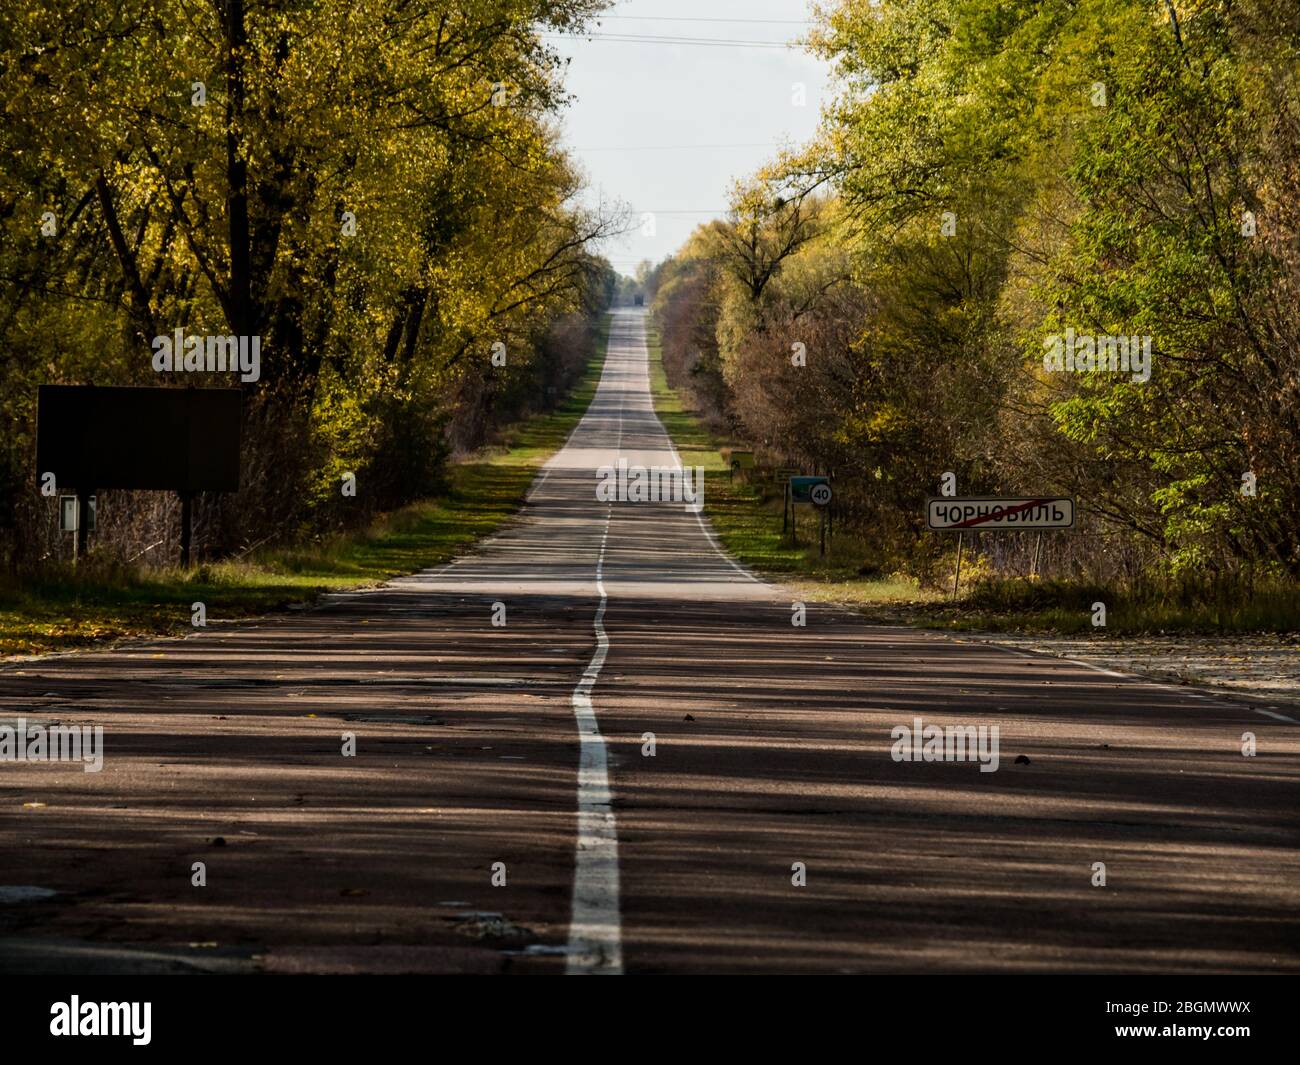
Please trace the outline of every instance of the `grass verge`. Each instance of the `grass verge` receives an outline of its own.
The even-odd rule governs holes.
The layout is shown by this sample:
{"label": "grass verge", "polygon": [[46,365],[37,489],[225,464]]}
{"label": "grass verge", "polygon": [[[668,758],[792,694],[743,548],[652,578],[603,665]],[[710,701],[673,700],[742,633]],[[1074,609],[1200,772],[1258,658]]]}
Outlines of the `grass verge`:
{"label": "grass verge", "polygon": [[446,494],[383,516],[366,529],[344,534],[317,545],[261,550],[241,560],[200,565],[189,571],[173,568],[54,569],[17,587],[0,587],[0,657],[70,650],[120,638],[192,633],[191,604],[203,602],[209,623],[244,618],[315,601],[321,593],[372,586],[389,578],[443,563],[490,534],[518,510],[534,477],[548,458],[561,447],[594,396],[604,358],[606,334],[602,331],[595,353],[563,404],[552,412],[535,416],[502,431],[500,443],[450,464]]}
{"label": "grass verge", "polygon": [[[1198,587],[1153,586],[1124,590],[1110,589],[1078,581],[1010,579],[989,580],[977,581],[960,602],[942,604],[916,617],[916,622],[927,627],[955,630],[1013,633],[1050,633],[1101,638],[1179,633],[1205,635],[1244,634],[1266,632],[1300,632],[1300,589],[1285,582],[1268,583],[1247,596],[1243,593],[1216,599]],[[1097,603],[1105,606],[1104,627],[1093,624]]]}

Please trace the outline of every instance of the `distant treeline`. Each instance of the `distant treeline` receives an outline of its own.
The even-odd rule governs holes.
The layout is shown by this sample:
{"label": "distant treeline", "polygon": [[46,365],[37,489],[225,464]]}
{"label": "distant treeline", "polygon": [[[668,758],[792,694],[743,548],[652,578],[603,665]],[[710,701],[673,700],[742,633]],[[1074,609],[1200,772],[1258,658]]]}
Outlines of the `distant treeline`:
{"label": "distant treeline", "polygon": [[[582,28],[604,0],[458,0],[453,4],[393,0],[225,0],[201,5],[173,0],[23,0],[0,11],[0,560],[13,571],[66,555],[69,539],[58,535],[54,501],[40,496],[34,437],[38,383],[237,386],[244,389],[242,490],[199,498],[195,550],[212,558],[273,538],[312,537],[437,491],[448,454],[481,443],[505,420],[553,405],[591,355],[599,312],[612,300],[618,275],[587,249],[612,221],[573,206],[581,178],[557,144],[554,117],[564,102],[560,60],[540,35]],[[260,338],[260,380],[243,384],[235,374],[155,372],[154,337],[186,334]],[[99,529],[94,550],[118,560],[142,555],[174,529],[176,499],[162,494],[114,493],[110,522]],[[342,473],[356,474],[356,498],[341,497]]]}
{"label": "distant treeline", "polygon": [[[728,220],[708,224],[648,279],[670,379],[693,390],[720,430],[783,463],[834,474],[840,513],[878,545],[882,561],[931,579],[948,564],[954,541],[924,531],[923,504],[951,471],[961,495],[1073,494],[1084,516],[1077,532],[1050,536],[1051,566],[1062,576],[1136,582],[1146,577],[1250,584],[1255,578],[1300,576],[1300,8],[1291,0],[1171,3],[1148,0],[881,0],[830,3],[811,40],[842,78],[817,140],[739,185]],[[1030,537],[982,537],[983,564],[1024,573]]]}

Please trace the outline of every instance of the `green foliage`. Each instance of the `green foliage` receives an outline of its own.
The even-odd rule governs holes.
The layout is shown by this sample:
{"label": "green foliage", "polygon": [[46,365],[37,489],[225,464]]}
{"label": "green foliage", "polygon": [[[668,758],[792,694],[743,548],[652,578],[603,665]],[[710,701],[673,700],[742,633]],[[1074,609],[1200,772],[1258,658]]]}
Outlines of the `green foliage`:
{"label": "green foliage", "polygon": [[[833,472],[846,519],[924,580],[943,580],[953,544],[923,532],[921,510],[945,470],[956,474],[960,494],[1070,493],[1082,503],[1079,533],[1053,544],[1049,563],[1076,581],[1132,583],[1144,572],[1213,583],[1228,575],[1248,588],[1259,574],[1300,576],[1300,189],[1300,11],[1278,0],[1177,4],[1132,0],[887,0],[879,5],[840,0],[823,13],[812,44],[836,66],[843,87],[814,143],[783,156],[737,189],[732,218],[701,229],[678,257],[662,267],[655,308],[670,370],[694,346],[704,366],[715,351],[725,388],[696,394],[715,408],[709,416],[780,463]],[[1066,329],[1081,337],[1151,337],[1151,379],[1105,370],[1048,373],[1043,352]],[[1024,573],[1032,544],[1009,538],[982,562]],[[794,341],[807,347],[806,368],[789,364]],[[1242,492],[1246,473],[1254,475],[1255,495]]]}
{"label": "green foliage", "polygon": [[510,446],[494,446],[449,464],[440,495],[378,516],[363,528],[316,538],[309,543],[263,547],[236,558],[200,565],[188,571],[168,566],[143,570],[100,556],[76,567],[55,563],[18,578],[0,578],[0,655],[39,653],[77,648],[120,637],[191,634],[191,603],[203,601],[212,624],[315,601],[321,592],[370,586],[391,577],[438,565],[490,534],[517,511],[542,465],[563,443],[589,405],[599,380],[605,344],[600,339],[576,382],[556,410],[509,425]]}
{"label": "green foliage", "polygon": [[[611,222],[572,205],[580,179],[556,143],[554,116],[563,105],[562,62],[540,34],[582,28],[605,0],[468,0],[454,4],[366,0],[280,0],[194,5],[171,0],[93,0],[73,6],[33,0],[0,11],[0,422],[0,520],[14,537],[10,565],[59,553],[31,464],[35,386],[39,383],[157,384],[150,340],[173,331],[261,336],[262,380],[246,385],[245,470],[238,497],[199,501],[201,549],[220,554],[288,528],[320,530],[404,503],[437,488],[448,452],[480,444],[499,423],[536,405],[533,396],[558,393],[575,366],[541,355],[574,316],[589,318],[607,302],[614,272],[587,249]],[[167,513],[137,508],[134,523],[98,537],[99,549],[121,555],[158,534]],[[347,518],[337,497],[337,474],[358,473],[358,502]],[[212,375],[186,375],[183,384],[231,384]],[[40,232],[45,211],[58,227],[53,237]],[[494,344],[505,345],[505,365],[491,363]]]}

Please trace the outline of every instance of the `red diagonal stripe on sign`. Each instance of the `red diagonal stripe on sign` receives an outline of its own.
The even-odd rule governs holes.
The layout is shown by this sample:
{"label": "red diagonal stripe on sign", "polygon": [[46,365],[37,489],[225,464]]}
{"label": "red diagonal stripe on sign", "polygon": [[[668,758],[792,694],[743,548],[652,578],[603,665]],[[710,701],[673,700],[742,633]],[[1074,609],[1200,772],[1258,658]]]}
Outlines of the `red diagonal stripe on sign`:
{"label": "red diagonal stripe on sign", "polygon": [[1020,513],[1052,501],[1050,499],[1043,499],[1033,500],[1012,508],[1002,508],[1000,513],[996,514],[991,513],[987,515],[975,517],[964,522],[953,525],[947,528],[963,528],[972,527],[991,520],[999,520],[1013,514]]}

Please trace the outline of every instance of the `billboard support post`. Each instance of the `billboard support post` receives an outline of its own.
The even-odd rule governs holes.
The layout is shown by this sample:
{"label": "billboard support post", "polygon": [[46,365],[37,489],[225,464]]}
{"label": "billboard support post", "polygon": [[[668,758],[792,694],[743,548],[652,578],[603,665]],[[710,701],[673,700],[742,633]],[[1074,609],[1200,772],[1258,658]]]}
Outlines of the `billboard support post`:
{"label": "billboard support post", "polygon": [[180,562],[183,569],[189,569],[191,558],[192,522],[192,504],[193,494],[188,492],[180,492],[181,510]]}
{"label": "billboard support post", "polygon": [[88,534],[90,522],[89,513],[90,498],[93,494],[93,490],[78,488],[77,493],[77,527],[74,537],[74,565],[87,552]]}

